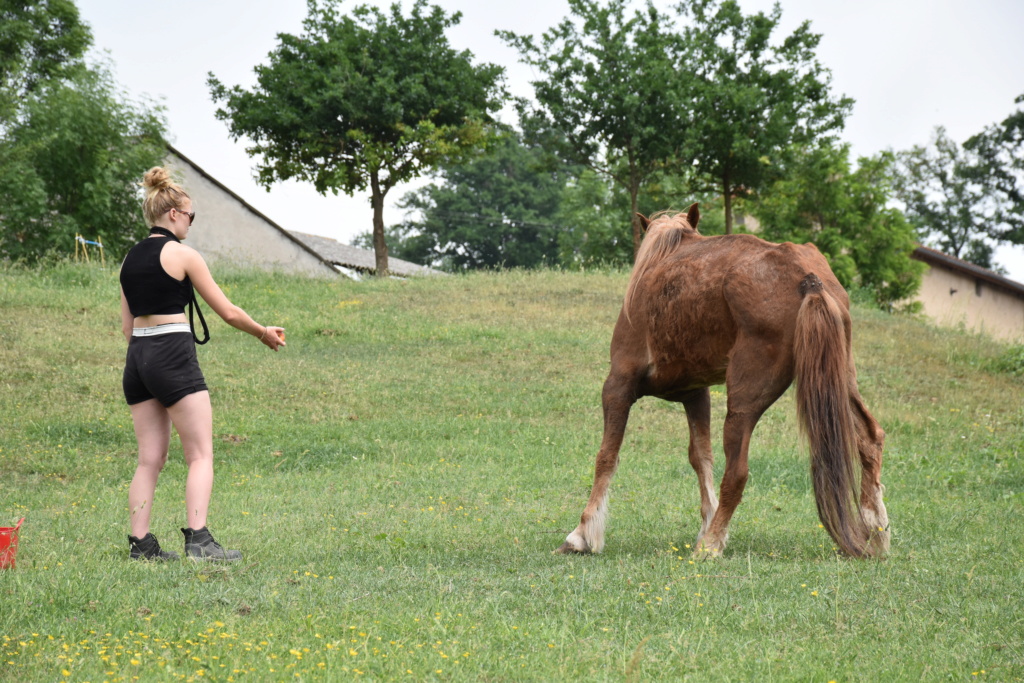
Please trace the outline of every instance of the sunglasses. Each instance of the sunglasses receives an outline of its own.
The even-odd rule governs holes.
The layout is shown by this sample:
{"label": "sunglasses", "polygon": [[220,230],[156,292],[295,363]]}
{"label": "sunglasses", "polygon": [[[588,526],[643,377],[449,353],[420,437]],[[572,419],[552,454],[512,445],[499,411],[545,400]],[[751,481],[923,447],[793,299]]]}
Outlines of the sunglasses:
{"label": "sunglasses", "polygon": [[196,213],[194,210],[190,212],[185,212],[175,207],[172,207],[166,211],[169,212],[173,210],[178,212],[189,217],[189,226],[191,226],[194,220]]}

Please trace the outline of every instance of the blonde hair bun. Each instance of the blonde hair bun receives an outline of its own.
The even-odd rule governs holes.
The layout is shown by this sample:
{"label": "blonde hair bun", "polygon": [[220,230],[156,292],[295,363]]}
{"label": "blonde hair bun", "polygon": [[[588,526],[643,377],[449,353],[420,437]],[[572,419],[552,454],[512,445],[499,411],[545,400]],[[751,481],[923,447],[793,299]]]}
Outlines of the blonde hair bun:
{"label": "blonde hair bun", "polygon": [[173,182],[170,175],[166,168],[160,167],[153,167],[144,174],[142,185],[149,191],[165,189],[173,186]]}
{"label": "blonde hair bun", "polygon": [[141,184],[145,191],[145,198],[143,204],[143,212],[148,223],[152,225],[165,213],[172,208],[181,208],[183,199],[189,196],[181,187],[174,182],[168,169],[157,166],[146,171]]}

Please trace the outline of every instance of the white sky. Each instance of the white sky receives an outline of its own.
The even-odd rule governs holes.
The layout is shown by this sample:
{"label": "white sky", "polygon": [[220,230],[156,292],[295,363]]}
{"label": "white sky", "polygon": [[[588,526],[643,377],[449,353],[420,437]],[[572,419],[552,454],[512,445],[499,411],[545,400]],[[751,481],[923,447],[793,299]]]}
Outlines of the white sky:
{"label": "white sky", "polygon": [[[1024,92],[1024,1],[1008,0],[782,0],[782,26],[777,35],[789,34],[802,20],[811,20],[812,30],[823,35],[817,57],[833,73],[833,92],[857,100],[843,136],[858,157],[928,143],[935,127],[941,124],[958,143],[1014,111],[1014,98]],[[245,142],[231,142],[225,124],[216,120],[205,77],[212,71],[225,86],[253,86],[253,69],[277,46],[277,33],[299,34],[307,9],[305,0],[179,0],[173,4],[129,3],[119,0],[76,0],[84,21],[92,27],[96,49],[109,53],[118,82],[134,97],[147,96],[166,105],[170,140],[180,152],[284,228],[328,236],[344,242],[372,227],[368,195],[320,197],[311,186],[291,182],[275,185],[269,193],[254,183],[253,162],[244,151]],[[462,22],[448,34],[455,48],[471,50],[477,60],[504,65],[509,89],[516,95],[532,96],[532,69],[519,63],[517,53],[494,35],[495,28],[539,36],[569,13],[566,0],[433,0],[449,12],[462,11]],[[999,249],[997,259],[1016,281],[1024,282],[1024,246]],[[384,223],[394,224],[403,217],[394,205],[409,188],[398,186],[389,193]],[[773,0],[739,0],[745,12],[770,11]],[[391,1],[349,0],[343,8],[366,4],[388,7]],[[673,3],[659,0],[656,5],[665,9]],[[413,0],[402,1],[406,12]]]}

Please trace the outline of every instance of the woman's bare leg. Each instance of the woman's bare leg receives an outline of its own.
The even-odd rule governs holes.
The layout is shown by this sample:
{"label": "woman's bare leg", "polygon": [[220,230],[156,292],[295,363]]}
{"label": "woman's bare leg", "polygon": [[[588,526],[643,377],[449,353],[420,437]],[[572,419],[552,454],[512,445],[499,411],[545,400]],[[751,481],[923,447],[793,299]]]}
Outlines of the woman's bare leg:
{"label": "woman's bare leg", "polygon": [[167,409],[176,430],[181,440],[185,460],[188,467],[185,495],[187,518],[187,527],[194,529],[200,529],[206,526],[214,478],[212,428],[212,410],[208,391],[200,391],[186,396]]}
{"label": "woman's bare leg", "polygon": [[134,429],[138,445],[138,464],[129,489],[129,502],[131,535],[140,539],[146,536],[150,529],[151,512],[158,478],[167,460],[171,422],[168,412],[155,398],[130,406]]}

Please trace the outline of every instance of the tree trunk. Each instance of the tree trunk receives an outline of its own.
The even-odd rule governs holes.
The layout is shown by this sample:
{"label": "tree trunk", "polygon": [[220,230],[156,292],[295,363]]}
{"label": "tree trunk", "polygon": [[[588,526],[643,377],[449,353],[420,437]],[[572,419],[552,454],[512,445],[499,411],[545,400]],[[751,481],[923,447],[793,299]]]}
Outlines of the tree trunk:
{"label": "tree trunk", "polygon": [[634,262],[639,251],[643,237],[643,231],[638,214],[638,194],[639,190],[638,183],[631,182],[629,188],[631,213],[630,211],[634,252]]}
{"label": "tree trunk", "polygon": [[384,233],[383,210],[385,193],[381,191],[378,172],[371,171],[371,183],[372,195],[371,200],[373,212],[373,243],[374,247],[377,277],[387,277],[389,273],[388,262],[388,252]]}
{"label": "tree trunk", "polygon": [[732,195],[728,172],[725,172],[722,179],[723,189],[724,210],[725,224],[725,235],[732,234],[733,217],[732,216]]}

